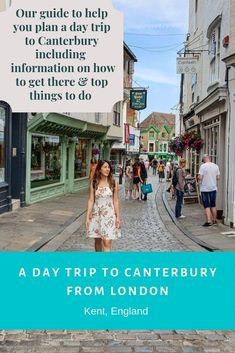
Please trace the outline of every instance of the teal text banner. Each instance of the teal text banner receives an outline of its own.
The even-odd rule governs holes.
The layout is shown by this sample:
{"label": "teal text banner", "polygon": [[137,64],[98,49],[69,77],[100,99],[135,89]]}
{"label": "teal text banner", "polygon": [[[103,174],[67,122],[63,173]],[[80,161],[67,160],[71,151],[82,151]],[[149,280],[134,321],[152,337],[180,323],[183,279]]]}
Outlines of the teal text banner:
{"label": "teal text banner", "polygon": [[74,330],[91,329],[134,329],[175,329],[182,330],[193,329],[220,330],[235,329],[235,253],[132,253],[76,253],[0,253],[1,298],[0,329],[26,329],[30,330],[45,329],[70,329]]}

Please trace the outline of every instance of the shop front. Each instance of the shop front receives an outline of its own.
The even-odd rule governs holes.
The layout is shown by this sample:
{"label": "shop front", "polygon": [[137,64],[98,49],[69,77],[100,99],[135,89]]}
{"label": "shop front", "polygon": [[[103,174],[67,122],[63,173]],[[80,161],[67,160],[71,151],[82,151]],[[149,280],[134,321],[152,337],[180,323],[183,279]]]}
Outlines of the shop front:
{"label": "shop front", "polygon": [[7,103],[0,101],[0,213],[6,212],[16,208],[25,206],[25,175],[26,169],[25,160],[27,115],[23,113],[12,113],[10,107]]}
{"label": "shop front", "polygon": [[[95,145],[99,146],[107,132],[108,127],[90,123],[57,113],[51,113],[47,114],[40,114],[29,121],[28,126],[27,175],[26,181],[27,191],[27,203],[34,203],[48,198],[57,196],[87,188],[89,184],[89,174],[90,160],[94,153]],[[99,149],[96,149],[97,154]]]}
{"label": "shop front", "polygon": [[217,203],[218,213],[218,217],[220,218],[224,217],[224,211],[226,208],[226,200],[227,196],[224,191],[226,188],[226,164],[228,143],[226,143],[227,115],[227,104],[226,106],[227,95],[226,88],[219,88],[214,91],[203,101],[195,107],[195,112],[198,116],[200,120],[200,130],[202,138],[204,141],[202,153],[211,156],[211,160],[219,166],[221,175],[218,185],[218,199]]}

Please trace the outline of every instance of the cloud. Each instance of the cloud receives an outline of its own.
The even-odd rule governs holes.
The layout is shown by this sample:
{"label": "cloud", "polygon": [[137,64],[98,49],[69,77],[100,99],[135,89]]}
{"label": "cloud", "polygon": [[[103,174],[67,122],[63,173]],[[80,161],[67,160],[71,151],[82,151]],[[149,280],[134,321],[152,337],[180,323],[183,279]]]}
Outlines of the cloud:
{"label": "cloud", "polygon": [[136,70],[135,75],[135,77],[145,81],[148,81],[153,82],[159,84],[166,84],[176,86],[178,86],[178,81],[176,76],[170,76],[158,70],[149,68],[140,67]]}

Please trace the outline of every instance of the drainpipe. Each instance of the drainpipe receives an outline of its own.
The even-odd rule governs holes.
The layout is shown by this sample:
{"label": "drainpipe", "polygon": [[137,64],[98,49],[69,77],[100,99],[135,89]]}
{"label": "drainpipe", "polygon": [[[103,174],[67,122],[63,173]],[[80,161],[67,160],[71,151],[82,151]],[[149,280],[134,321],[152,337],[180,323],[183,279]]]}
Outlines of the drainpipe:
{"label": "drainpipe", "polygon": [[180,89],[180,96],[179,103],[180,107],[179,111],[180,125],[180,135],[182,132],[182,128],[183,112],[183,94],[184,78],[184,74],[181,74]]}

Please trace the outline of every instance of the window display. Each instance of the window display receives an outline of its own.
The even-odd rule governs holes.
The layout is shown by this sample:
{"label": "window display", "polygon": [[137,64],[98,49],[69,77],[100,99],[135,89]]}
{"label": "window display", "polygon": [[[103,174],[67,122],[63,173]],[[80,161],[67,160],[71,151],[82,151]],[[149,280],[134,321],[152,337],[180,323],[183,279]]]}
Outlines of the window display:
{"label": "window display", "polygon": [[32,145],[31,168],[31,187],[33,188],[42,186],[54,183],[60,182],[61,174],[61,142],[59,136],[54,136],[36,135],[36,134],[32,136]]}

